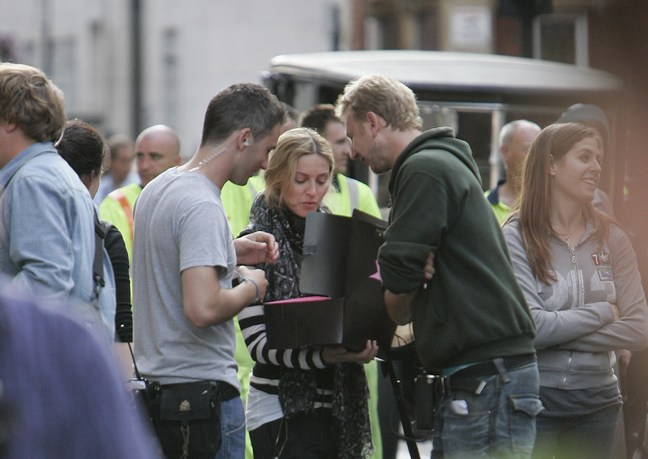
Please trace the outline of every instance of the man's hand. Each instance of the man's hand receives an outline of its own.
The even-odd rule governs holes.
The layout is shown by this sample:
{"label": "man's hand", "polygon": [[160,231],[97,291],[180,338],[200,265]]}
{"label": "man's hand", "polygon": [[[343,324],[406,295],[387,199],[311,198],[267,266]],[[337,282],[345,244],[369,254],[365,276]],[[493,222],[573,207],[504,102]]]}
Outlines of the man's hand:
{"label": "man's hand", "polygon": [[256,265],[262,263],[274,264],[278,260],[279,254],[279,250],[278,245],[273,235],[268,233],[259,231],[241,237],[234,240],[235,249],[237,257],[237,264],[242,265]]}
{"label": "man's hand", "polygon": [[322,358],[325,364],[330,365],[341,363],[360,363],[358,364],[366,363],[374,359],[377,354],[378,346],[375,340],[367,340],[364,350],[357,352],[353,352],[343,347],[324,347],[322,354]]}

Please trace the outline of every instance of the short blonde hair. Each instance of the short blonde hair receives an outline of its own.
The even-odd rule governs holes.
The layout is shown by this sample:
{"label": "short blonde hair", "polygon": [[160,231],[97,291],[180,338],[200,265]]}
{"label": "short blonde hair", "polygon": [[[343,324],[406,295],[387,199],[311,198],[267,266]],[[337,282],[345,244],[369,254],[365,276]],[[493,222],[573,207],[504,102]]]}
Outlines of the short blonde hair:
{"label": "short blonde hair", "polygon": [[329,180],[335,166],[335,162],[329,142],[314,130],[309,128],[296,128],[285,132],[278,139],[276,147],[270,156],[269,163],[264,175],[266,186],[264,194],[268,206],[276,208],[281,207],[283,200],[283,189],[294,180],[297,164],[300,157],[310,154],[316,154],[325,158],[329,166]]}
{"label": "short blonde hair", "polygon": [[358,121],[363,120],[368,112],[373,112],[380,116],[395,130],[404,131],[412,129],[418,130],[422,129],[422,121],[416,101],[416,97],[412,90],[399,81],[391,77],[380,75],[367,75],[351,82],[346,86],[343,93],[338,97],[336,110],[339,117],[351,116]]}
{"label": "short blonde hair", "polygon": [[37,142],[57,141],[62,134],[66,121],[63,93],[57,86],[53,84],[41,70],[27,65],[8,63],[0,63],[0,121],[17,125],[27,137]]}

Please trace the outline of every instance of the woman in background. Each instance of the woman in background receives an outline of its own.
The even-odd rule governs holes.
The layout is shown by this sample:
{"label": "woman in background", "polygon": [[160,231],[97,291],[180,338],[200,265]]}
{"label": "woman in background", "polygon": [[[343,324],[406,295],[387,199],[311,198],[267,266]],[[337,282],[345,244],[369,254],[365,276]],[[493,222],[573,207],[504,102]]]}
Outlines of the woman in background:
{"label": "woman in background", "polygon": [[[102,169],[108,147],[103,137],[94,127],[79,119],[74,119],[67,122],[62,137],[56,145],[57,150],[77,174],[92,196],[96,193],[100,183]],[[113,270],[115,281],[116,308],[115,317],[115,341],[121,343],[132,343],[132,315],[128,256],[121,233],[112,225],[97,220],[96,225],[100,225],[98,229],[105,233],[104,246],[108,254]],[[124,369],[131,367],[129,351],[119,344],[118,349]]]}
{"label": "woman in background", "polygon": [[573,123],[548,125],[532,143],[525,165],[522,189],[516,211],[509,218],[503,228],[516,274],[537,327],[536,345],[540,378],[540,396],[545,409],[536,417],[537,435],[533,458],[611,458],[621,404],[618,381],[613,369],[615,349],[639,350],[648,346],[648,311],[634,253],[627,235],[611,218],[594,207],[592,200],[600,179],[602,155],[601,137],[593,128]]}
{"label": "woman in background", "polygon": [[[272,349],[268,346],[263,304],[246,308],[237,316],[250,353],[256,362],[251,379],[246,418],[255,458],[363,458],[371,454],[371,438],[367,406],[367,383],[362,365],[375,357],[377,350],[376,342],[367,342],[365,349],[359,352],[352,352],[340,347],[322,347],[302,349]],[[263,265],[269,283],[265,302],[300,297],[299,283],[306,215],[311,212],[326,212],[321,202],[329,187],[334,164],[331,148],[327,141],[312,129],[298,128],[286,132],[279,137],[277,146],[271,155],[265,175],[266,191],[255,198],[251,211],[251,222],[244,233],[262,230],[272,233],[279,245],[280,258],[276,265]]]}

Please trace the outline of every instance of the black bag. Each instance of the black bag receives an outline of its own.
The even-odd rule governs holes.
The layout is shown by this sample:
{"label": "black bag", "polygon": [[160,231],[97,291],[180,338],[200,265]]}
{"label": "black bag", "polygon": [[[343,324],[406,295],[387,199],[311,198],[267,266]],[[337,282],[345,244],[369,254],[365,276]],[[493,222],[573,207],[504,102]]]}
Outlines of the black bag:
{"label": "black bag", "polygon": [[221,440],[220,417],[220,406],[218,388],[216,382],[202,382],[162,385],[158,387],[155,399],[149,406],[149,410],[157,436],[166,457],[171,458],[189,458],[193,459],[206,458],[213,458],[220,448]]}

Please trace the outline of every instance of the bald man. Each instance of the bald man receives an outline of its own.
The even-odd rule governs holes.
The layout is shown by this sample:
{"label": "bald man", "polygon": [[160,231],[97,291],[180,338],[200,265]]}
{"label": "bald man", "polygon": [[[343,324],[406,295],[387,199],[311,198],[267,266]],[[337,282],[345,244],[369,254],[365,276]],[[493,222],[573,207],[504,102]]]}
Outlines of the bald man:
{"label": "bald man", "polygon": [[538,135],[541,129],[537,124],[526,120],[515,120],[503,126],[499,134],[500,153],[506,168],[506,178],[499,181],[496,187],[486,192],[485,196],[491,205],[500,224],[504,222],[520,192],[522,167],[532,142]]}
{"label": "bald man", "polygon": [[171,167],[179,165],[181,161],[179,138],[173,129],[164,125],[156,125],[146,129],[140,133],[135,142],[135,150],[136,164],[141,183],[128,185],[113,191],[103,200],[100,206],[100,218],[109,221],[121,232],[128,252],[130,261],[132,252],[133,230],[133,212],[135,202],[144,187],[160,174]]}

